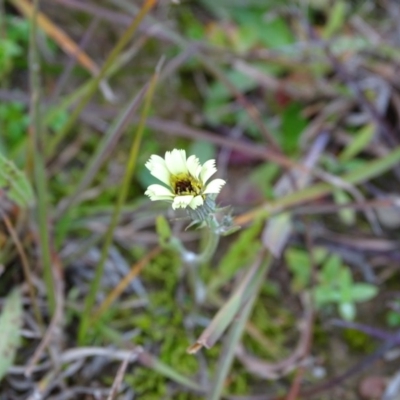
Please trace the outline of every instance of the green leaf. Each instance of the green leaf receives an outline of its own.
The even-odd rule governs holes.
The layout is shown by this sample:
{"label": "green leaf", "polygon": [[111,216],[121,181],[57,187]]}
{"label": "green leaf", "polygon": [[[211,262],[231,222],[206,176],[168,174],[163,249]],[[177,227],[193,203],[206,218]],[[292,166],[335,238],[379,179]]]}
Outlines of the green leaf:
{"label": "green leaf", "polygon": [[3,37],[0,41],[0,80],[11,70],[13,63],[13,59],[17,56],[23,52],[18,45],[14,42]]}
{"label": "green leaf", "polygon": [[323,283],[330,284],[337,282],[338,277],[341,266],[341,260],[339,256],[335,255],[331,255],[325,263],[324,262],[323,268],[321,274],[321,279]]}
{"label": "green leaf", "polygon": [[350,269],[347,267],[342,267],[339,274],[337,278],[338,279],[338,283],[340,286],[340,291],[341,303],[346,303],[352,301],[353,299],[352,291],[353,287],[353,278]]}
{"label": "green leaf", "polygon": [[314,249],[313,256],[316,264],[319,265],[325,260],[328,254],[328,252],[326,248],[320,246],[316,246]]}
{"label": "green leaf", "polygon": [[54,113],[51,117],[48,122],[49,126],[55,131],[57,131],[61,130],[63,126],[67,123],[68,117],[68,113],[64,110],[58,110],[60,111]]}
{"label": "green leaf", "polygon": [[346,15],[347,4],[343,1],[335,1],[333,6],[328,13],[329,18],[322,35],[325,40],[330,38],[341,29],[345,21]]}
{"label": "green leaf", "polygon": [[320,285],[315,288],[313,292],[315,302],[318,308],[326,304],[339,302],[340,298],[338,291],[336,289],[329,286],[324,285]]}
{"label": "green leaf", "polygon": [[29,37],[30,25],[28,20],[18,17],[11,17],[6,19],[7,25],[7,35],[8,39],[15,43],[19,43],[22,46],[27,46],[29,41]]}
{"label": "green leaf", "polygon": [[294,37],[288,26],[287,21],[283,18],[276,18],[261,25],[259,35],[260,33],[260,41],[269,48],[277,48],[286,46],[291,45],[294,41]]}
{"label": "green leaf", "polygon": [[171,230],[168,222],[164,216],[160,215],[156,218],[156,231],[158,235],[160,242],[162,246],[167,244],[171,236]]}
{"label": "green leaf", "polygon": [[23,311],[21,295],[19,290],[15,290],[6,298],[0,318],[0,380],[6,375],[10,367],[13,365],[17,349],[20,344],[20,331],[22,323]]}
{"label": "green leaf", "polygon": [[399,326],[400,326],[400,313],[392,310],[390,311],[389,311],[386,317],[386,322],[390,327],[395,328]]}
{"label": "green leaf", "polygon": [[9,198],[21,207],[28,207],[34,203],[34,196],[32,188],[25,174],[16,167],[14,163],[6,158],[0,154],[0,189],[4,190],[7,194]]}
{"label": "green leaf", "polygon": [[293,287],[294,291],[298,292],[305,289],[309,283],[310,279],[311,272],[311,268],[310,257],[306,251],[292,248],[289,248],[285,253],[285,259],[288,265],[289,270],[293,273]]}
{"label": "green leaf", "polygon": [[254,25],[244,25],[239,27],[238,34],[234,37],[235,41],[234,42],[234,46],[235,50],[239,53],[243,53],[251,50],[256,45],[259,40],[259,35],[257,30]]}
{"label": "green leaf", "polygon": [[357,283],[353,285],[352,290],[352,297],[353,301],[358,302],[368,301],[377,295],[378,291],[377,287],[367,283]]}
{"label": "green leaf", "polygon": [[25,144],[27,136],[26,134],[29,123],[28,113],[25,106],[21,103],[15,102],[7,102],[0,105],[0,113],[1,129],[8,133],[0,139],[1,153],[6,154],[11,158],[15,159],[13,156],[13,152],[19,147],[25,147]]}
{"label": "green leaf", "polygon": [[344,302],[346,303],[341,303],[339,306],[339,312],[342,318],[343,318],[349,321],[354,320],[356,313],[355,305],[351,302]]}
{"label": "green leaf", "polygon": [[339,160],[344,161],[349,161],[362,151],[369,144],[373,137],[375,133],[376,129],[373,124],[368,124],[363,127],[356,133],[354,138],[342,152],[339,157]]}
{"label": "green leaf", "polygon": [[291,103],[284,111],[282,117],[282,126],[281,124],[282,137],[281,142],[284,152],[290,154],[297,151],[298,147],[299,141],[301,134],[307,125],[307,121],[301,114],[302,110],[302,106],[297,103]]}
{"label": "green leaf", "polygon": [[[339,209],[338,213],[340,218],[343,223],[350,226],[350,225],[354,225],[356,221],[356,213],[354,209],[348,208],[341,208],[343,209]],[[333,193],[334,200],[336,204],[341,205],[347,204],[351,202],[351,198],[348,194],[348,193],[342,190],[335,190]]]}

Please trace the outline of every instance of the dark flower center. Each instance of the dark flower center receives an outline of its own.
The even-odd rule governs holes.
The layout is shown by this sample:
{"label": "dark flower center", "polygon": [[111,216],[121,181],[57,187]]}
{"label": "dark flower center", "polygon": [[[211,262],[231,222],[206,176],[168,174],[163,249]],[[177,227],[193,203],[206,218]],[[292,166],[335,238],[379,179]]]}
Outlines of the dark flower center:
{"label": "dark flower center", "polygon": [[171,177],[171,186],[175,194],[180,196],[183,195],[191,195],[195,196],[200,194],[202,188],[201,183],[190,175],[184,174],[179,175]]}
{"label": "dark flower center", "polygon": [[189,180],[184,180],[180,181],[177,181],[175,184],[175,193],[179,195],[183,194],[190,193],[194,192],[191,181]]}

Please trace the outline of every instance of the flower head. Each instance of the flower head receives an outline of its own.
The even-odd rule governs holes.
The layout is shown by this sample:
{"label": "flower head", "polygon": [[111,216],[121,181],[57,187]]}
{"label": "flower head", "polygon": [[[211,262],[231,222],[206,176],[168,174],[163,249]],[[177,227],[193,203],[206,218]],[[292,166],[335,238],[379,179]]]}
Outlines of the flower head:
{"label": "flower head", "polygon": [[198,158],[192,155],[187,158],[185,150],[174,149],[170,152],[166,151],[165,158],[153,154],[145,165],[149,170],[152,175],[169,187],[158,184],[153,184],[149,186],[145,193],[152,201],[161,200],[172,202],[172,209],[189,207],[194,210],[198,207],[203,206],[207,198],[207,195],[218,194],[225,183],[223,179],[215,179],[207,183],[209,179],[217,170],[215,166],[215,160],[208,160],[202,166]]}

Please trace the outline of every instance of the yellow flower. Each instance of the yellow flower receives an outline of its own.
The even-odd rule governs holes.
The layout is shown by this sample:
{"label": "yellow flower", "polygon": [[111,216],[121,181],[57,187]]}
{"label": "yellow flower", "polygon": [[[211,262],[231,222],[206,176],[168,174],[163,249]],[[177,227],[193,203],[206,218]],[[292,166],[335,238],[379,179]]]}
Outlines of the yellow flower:
{"label": "yellow flower", "polygon": [[223,186],[226,182],[221,179],[214,179],[207,184],[208,179],[217,171],[215,164],[215,160],[208,160],[202,166],[198,158],[192,155],[187,158],[185,150],[174,149],[170,152],[166,151],[165,158],[153,154],[145,165],[153,176],[168,186],[168,188],[159,184],[153,184],[149,186],[145,193],[152,201],[161,200],[172,202],[172,209],[189,207],[194,210],[198,207],[203,205],[207,195],[212,194],[218,194]]}

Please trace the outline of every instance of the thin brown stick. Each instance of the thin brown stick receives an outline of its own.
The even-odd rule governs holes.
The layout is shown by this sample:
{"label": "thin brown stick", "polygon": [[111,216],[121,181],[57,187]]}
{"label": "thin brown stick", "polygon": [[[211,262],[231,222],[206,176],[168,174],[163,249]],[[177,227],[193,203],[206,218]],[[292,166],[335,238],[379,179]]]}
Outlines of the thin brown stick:
{"label": "thin brown stick", "polygon": [[286,398],[286,400],[296,400],[300,391],[301,383],[302,379],[304,375],[305,371],[304,367],[299,367],[299,368],[296,372],[296,374],[293,382],[289,392]]}
{"label": "thin brown stick", "polygon": [[129,363],[129,358],[127,357],[122,363],[119,368],[115,378],[109,395],[106,400],[115,400],[118,393],[119,388],[121,384],[126,371],[127,367]]}
{"label": "thin brown stick", "polygon": [[33,283],[31,272],[31,267],[29,263],[28,258],[23,247],[21,242],[10,220],[6,214],[0,209],[0,214],[7,229],[16,247],[18,253],[20,257],[26,281],[27,281],[28,289],[32,304],[33,309],[35,316],[37,322],[40,327],[43,327],[43,320],[40,311],[38,303],[36,297],[35,289]]}

